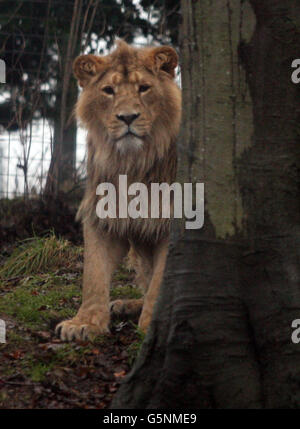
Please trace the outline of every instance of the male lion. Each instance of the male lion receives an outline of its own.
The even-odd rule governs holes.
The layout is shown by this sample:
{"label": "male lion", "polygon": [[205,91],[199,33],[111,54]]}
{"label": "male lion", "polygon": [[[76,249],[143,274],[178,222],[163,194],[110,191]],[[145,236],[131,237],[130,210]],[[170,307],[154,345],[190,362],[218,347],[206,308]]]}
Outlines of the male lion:
{"label": "male lion", "polygon": [[96,213],[96,206],[99,198],[96,194],[96,188],[100,183],[110,182],[118,189],[119,175],[127,175],[128,185],[135,182],[142,182],[149,188],[152,183],[166,182],[170,184],[175,180],[176,170],[176,138],[179,130],[181,113],[181,92],[174,81],[175,69],[179,60],[175,50],[167,46],[138,49],[128,45],[123,41],[119,41],[115,50],[110,54],[105,56],[83,55],[76,58],[73,66],[75,76],[83,89],[76,106],[77,117],[87,129],[88,159],[87,167],[88,175],[86,191],[78,212],[77,217],[83,221],[84,237],[83,303],[74,319],[61,322],[56,329],[63,340],[85,339],[98,334],[107,332],[110,317],[109,294],[110,279],[116,266],[131,248],[138,279],[140,284],[145,290],[144,300],[134,300],[133,304],[127,300],[123,302],[119,300],[112,303],[113,310],[119,312],[130,310],[134,304],[143,306],[139,321],[139,327],[145,331],[151,319],[154,304],[158,293],[164,270],[168,244],[170,220],[165,218],[112,218],[100,219]]}

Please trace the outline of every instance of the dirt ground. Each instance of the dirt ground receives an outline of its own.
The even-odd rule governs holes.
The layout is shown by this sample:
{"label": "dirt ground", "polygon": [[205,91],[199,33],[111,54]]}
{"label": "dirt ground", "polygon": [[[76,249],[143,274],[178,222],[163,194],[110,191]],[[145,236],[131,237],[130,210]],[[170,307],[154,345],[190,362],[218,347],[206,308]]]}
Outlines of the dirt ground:
{"label": "dirt ground", "polygon": [[[14,409],[91,408],[101,409],[108,408],[121,380],[128,373],[143,339],[133,320],[113,320],[111,324],[111,334],[99,337],[92,342],[81,342],[63,343],[54,334],[54,328],[59,321],[74,314],[80,305],[82,272],[82,248],[64,240],[57,239],[53,234],[45,238],[34,237],[34,239],[2,248],[0,263],[0,318],[6,322],[6,343],[0,345],[0,409]],[[111,292],[112,299],[126,297],[139,297],[139,292],[133,282],[133,273],[122,265],[114,276]]]}

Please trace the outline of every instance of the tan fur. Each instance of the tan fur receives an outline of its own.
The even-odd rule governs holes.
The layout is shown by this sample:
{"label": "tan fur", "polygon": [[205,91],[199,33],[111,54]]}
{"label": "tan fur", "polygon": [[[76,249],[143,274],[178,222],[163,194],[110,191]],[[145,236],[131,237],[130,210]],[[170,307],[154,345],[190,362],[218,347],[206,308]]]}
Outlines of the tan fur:
{"label": "tan fur", "polygon": [[[105,182],[113,183],[118,190],[119,174],[127,174],[128,185],[134,182],[142,182],[149,188],[151,183],[174,182],[176,173],[176,149],[175,142],[179,130],[181,113],[181,93],[174,81],[174,71],[177,64],[177,54],[172,48],[167,46],[137,49],[120,40],[116,49],[109,55],[102,57],[87,55],[80,56],[74,62],[74,73],[83,89],[76,107],[77,117],[88,130],[88,177],[85,195],[78,211],[77,218],[83,221],[84,227],[85,253],[83,289],[83,303],[75,318],[58,325],[62,339],[85,338],[93,334],[107,331],[109,320],[109,284],[111,276],[116,265],[128,251],[131,245],[134,264],[139,282],[146,292],[143,308],[139,323],[140,327],[146,330],[151,318],[154,303],[158,293],[163,274],[167,251],[170,219],[130,219],[99,219],[96,214],[96,205],[100,198],[96,194],[96,189],[99,184]],[[133,122],[128,125],[124,120],[135,114]],[[115,311],[120,311],[120,301],[115,304]]]}

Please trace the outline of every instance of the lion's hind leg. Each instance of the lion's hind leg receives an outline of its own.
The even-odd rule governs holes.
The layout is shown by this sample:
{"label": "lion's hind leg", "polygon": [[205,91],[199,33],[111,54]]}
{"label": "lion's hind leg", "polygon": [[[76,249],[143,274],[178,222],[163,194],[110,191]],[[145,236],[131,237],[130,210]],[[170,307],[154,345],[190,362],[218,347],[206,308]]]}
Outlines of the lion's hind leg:
{"label": "lion's hind leg", "polygon": [[166,261],[168,250],[168,240],[162,240],[153,250],[153,273],[150,282],[149,286],[145,295],[143,307],[139,320],[138,325],[142,331],[146,332],[149,325],[151,321],[154,307],[156,301],[159,293],[161,283],[162,283]]}
{"label": "lion's hind leg", "polygon": [[141,313],[143,305],[144,299],[145,298],[141,298],[137,299],[119,299],[115,300],[110,303],[110,310],[113,316],[116,316],[122,318],[127,318],[138,319]]}
{"label": "lion's hind leg", "polygon": [[[130,268],[134,269],[135,273],[135,282],[142,292],[146,294],[152,275],[152,252],[149,252],[146,247],[141,247],[136,248],[132,246],[130,249],[128,256],[128,264]],[[119,299],[115,300],[110,303],[110,309],[113,316],[117,316],[131,318],[137,318],[140,316],[144,302],[144,298],[137,299]]]}

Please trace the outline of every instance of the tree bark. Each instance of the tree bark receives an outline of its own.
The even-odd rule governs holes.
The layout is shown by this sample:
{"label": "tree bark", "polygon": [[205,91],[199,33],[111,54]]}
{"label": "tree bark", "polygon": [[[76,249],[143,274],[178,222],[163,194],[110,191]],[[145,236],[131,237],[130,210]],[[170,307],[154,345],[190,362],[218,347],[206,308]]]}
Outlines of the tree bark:
{"label": "tree bark", "polygon": [[300,408],[300,346],[291,342],[292,321],[300,317],[300,229],[299,190],[300,184],[299,87],[291,82],[291,62],[299,56],[300,36],[300,3],[296,0],[279,1],[259,0],[244,1],[232,0],[181,0],[183,19],[181,33],[182,82],[184,111],[182,131],[179,140],[179,168],[178,177],[181,182],[205,182],[205,224],[201,230],[184,230],[184,222],[174,221],[170,249],[164,281],[151,326],[134,367],[123,383],[112,404],[112,408]]}
{"label": "tree bark", "polygon": [[[56,113],[54,119],[53,150],[49,170],[48,169],[47,181],[44,193],[49,196],[57,196],[59,192],[67,192],[73,188],[75,179],[77,127],[76,121],[73,114],[74,106],[76,103],[78,95],[78,91],[76,81],[73,79],[70,81],[64,106],[62,106],[62,102],[61,95],[63,90],[61,82],[57,84]],[[63,122],[61,116],[61,109],[65,109],[65,119]]]}
{"label": "tree bark", "polygon": [[76,145],[77,127],[73,111],[78,95],[77,83],[71,78],[72,74],[72,63],[75,57],[79,54],[82,41],[80,38],[80,28],[81,14],[83,5],[82,0],[74,0],[72,18],[70,24],[70,30],[65,34],[60,53],[60,71],[58,78],[56,96],[56,114],[54,120],[54,130],[53,151],[45,189],[45,195],[57,196],[60,191],[64,192],[68,192],[73,186],[75,178],[76,151]]}

